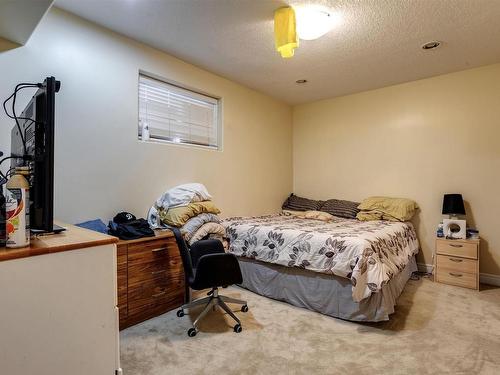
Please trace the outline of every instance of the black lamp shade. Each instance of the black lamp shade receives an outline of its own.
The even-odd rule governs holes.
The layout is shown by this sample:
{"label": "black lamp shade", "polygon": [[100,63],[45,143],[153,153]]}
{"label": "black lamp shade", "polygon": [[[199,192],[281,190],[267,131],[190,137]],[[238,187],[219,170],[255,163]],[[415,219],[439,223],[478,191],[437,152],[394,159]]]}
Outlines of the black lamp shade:
{"label": "black lamp shade", "polygon": [[465,215],[465,209],[463,199],[461,194],[445,194],[443,200],[442,214],[461,215]]}

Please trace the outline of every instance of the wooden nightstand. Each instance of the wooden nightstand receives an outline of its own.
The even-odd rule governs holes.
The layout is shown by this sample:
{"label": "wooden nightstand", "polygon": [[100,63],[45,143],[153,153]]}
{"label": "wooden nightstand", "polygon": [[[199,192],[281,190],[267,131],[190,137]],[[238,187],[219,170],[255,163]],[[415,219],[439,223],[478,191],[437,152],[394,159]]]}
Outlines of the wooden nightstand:
{"label": "wooden nightstand", "polygon": [[479,290],[479,248],[480,240],[454,240],[442,238],[437,238],[436,243],[435,274],[435,279],[437,282],[459,286]]}

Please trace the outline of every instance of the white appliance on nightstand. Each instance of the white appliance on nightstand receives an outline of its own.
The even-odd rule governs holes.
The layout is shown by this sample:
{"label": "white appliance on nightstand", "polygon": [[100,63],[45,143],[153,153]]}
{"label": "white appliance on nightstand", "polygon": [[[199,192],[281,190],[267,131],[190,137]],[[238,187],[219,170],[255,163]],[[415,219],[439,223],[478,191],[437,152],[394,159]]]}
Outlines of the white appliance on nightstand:
{"label": "white appliance on nightstand", "polygon": [[459,219],[443,219],[443,232],[446,238],[453,239],[466,239],[466,221]]}
{"label": "white appliance on nightstand", "polygon": [[458,218],[458,215],[466,215],[463,199],[461,194],[445,194],[443,199],[443,203],[442,214],[451,216],[447,219],[443,219],[443,232],[446,238],[453,239],[466,239],[466,220]]}

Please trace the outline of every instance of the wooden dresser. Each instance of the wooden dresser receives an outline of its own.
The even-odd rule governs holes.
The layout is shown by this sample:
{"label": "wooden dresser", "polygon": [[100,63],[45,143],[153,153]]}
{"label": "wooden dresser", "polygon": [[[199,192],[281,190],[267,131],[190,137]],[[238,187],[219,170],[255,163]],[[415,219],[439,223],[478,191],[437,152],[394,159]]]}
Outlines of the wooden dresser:
{"label": "wooden dresser", "polygon": [[175,238],[171,231],[158,231],[154,237],[150,237],[127,241],[119,241],[117,245],[117,265],[118,299],[120,330],[159,315],[178,307],[184,303],[184,273],[181,259]]}
{"label": "wooden dresser", "polygon": [[439,238],[436,241],[436,281],[442,283],[454,285],[479,290],[479,248],[480,240],[455,240]]}

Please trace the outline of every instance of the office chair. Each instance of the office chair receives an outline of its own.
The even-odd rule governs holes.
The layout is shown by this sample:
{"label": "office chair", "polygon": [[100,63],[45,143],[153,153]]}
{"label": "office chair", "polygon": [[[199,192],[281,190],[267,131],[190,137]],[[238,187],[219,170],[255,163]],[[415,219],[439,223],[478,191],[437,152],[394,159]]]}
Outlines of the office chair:
{"label": "office chair", "polygon": [[[242,331],[241,322],[226,303],[233,303],[242,305],[241,312],[248,312],[248,307],[246,301],[241,300],[219,295],[218,288],[236,284],[241,284],[243,280],[240,268],[236,256],[225,252],[222,243],[217,240],[203,240],[195,242],[189,250],[178,228],[173,229],[182,260],[185,274],[186,288],[186,299],[188,303],[184,304],[177,312],[177,317],[183,317],[185,314],[184,310],[196,306],[205,305],[204,309],[193,323],[193,327],[188,330],[188,336],[193,338],[197,334],[199,321],[211,310],[218,306],[230,315],[237,323],[233,328],[234,332],[239,333]],[[190,302],[189,294],[189,288],[196,290],[211,289],[207,297]]]}

